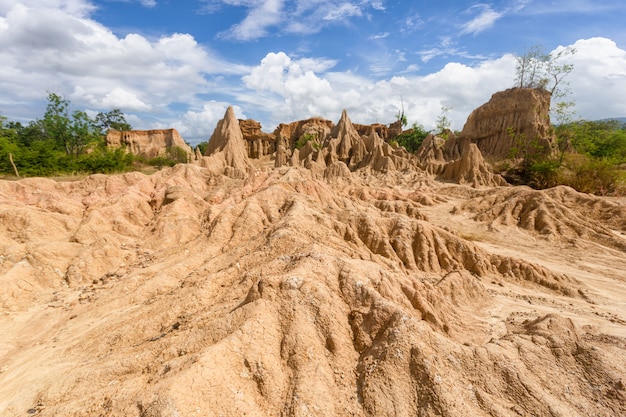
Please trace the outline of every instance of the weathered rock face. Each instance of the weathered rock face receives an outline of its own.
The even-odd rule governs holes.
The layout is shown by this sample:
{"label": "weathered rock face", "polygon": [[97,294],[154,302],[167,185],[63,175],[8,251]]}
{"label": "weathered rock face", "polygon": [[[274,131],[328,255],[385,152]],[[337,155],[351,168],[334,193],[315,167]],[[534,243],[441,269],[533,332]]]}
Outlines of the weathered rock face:
{"label": "weathered rock face", "polygon": [[[138,173],[90,176],[74,182],[35,178],[0,183],[0,416],[283,416],[398,416],[445,417],[530,416],[626,416],[626,359],[623,237],[626,212],[622,203],[577,193],[565,188],[532,192],[523,186],[480,190],[432,182],[419,184],[410,176],[379,175],[364,179],[338,160],[324,168],[322,178],[301,167],[259,172],[242,181],[214,174],[212,169],[182,163],[149,176]],[[389,151],[374,137],[380,157]],[[607,229],[605,219],[622,216]]]}
{"label": "weathered rock face", "polygon": [[461,158],[448,163],[444,165],[441,173],[438,178],[445,181],[452,181],[461,184],[468,184],[474,187],[481,187],[486,186],[490,187],[507,185],[506,181],[499,175],[493,173],[491,169],[485,161],[476,145],[472,143],[465,150]]}
{"label": "weathered rock face", "polygon": [[172,129],[154,130],[142,130],[118,131],[114,129],[110,129],[107,134],[106,141],[108,147],[115,148],[126,146],[129,152],[135,155],[143,157],[148,159],[166,155],[169,150],[177,147],[183,150],[188,156],[188,160],[193,160],[194,153],[190,146],[186,144],[176,129]]}
{"label": "weathered rock face", "polygon": [[401,121],[398,121],[388,125],[378,123],[369,125],[363,125],[355,123],[353,124],[360,136],[369,136],[371,132],[375,132],[382,140],[388,142],[394,138],[399,134],[402,133],[402,126]]}
{"label": "weathered rock face", "polygon": [[261,123],[251,119],[243,120],[239,119],[239,124],[247,150],[247,154],[249,158],[257,159],[263,156],[273,154],[276,150],[276,137],[272,134],[265,133],[261,131]]}
{"label": "weathered rock face", "polygon": [[298,139],[305,134],[311,135],[318,139],[321,142],[329,135],[331,130],[334,125],[332,121],[320,118],[311,118],[286,124],[280,124],[273,133],[277,142],[283,145],[287,149],[293,149]]}
{"label": "weathered rock face", "polygon": [[0,182],[0,416],[185,416],[200,415],[301,417],[311,415],[459,417],[474,416],[626,416],[626,310],[623,280],[626,225],[625,201],[580,194],[565,186],[537,192],[526,187],[474,187],[500,184],[487,168],[476,144],[429,136],[419,156],[442,164],[440,179],[467,185],[444,184],[419,168],[417,157],[384,141],[374,129],[360,135],[345,111],[334,130],[315,123],[300,125],[300,135],[318,128],[327,135],[293,150],[278,143],[274,170],[261,160],[257,171],[250,165],[240,124],[229,107],[197,164],[180,164],[149,175],[134,172],[117,175],[94,175],[73,181],[32,178]]}
{"label": "weathered rock face", "polygon": [[336,149],[335,148],[339,160],[346,162],[350,159],[354,147],[361,141],[359,133],[352,124],[351,120],[347,117],[347,111],[343,110],[342,115],[337,125],[331,130],[331,136],[333,139],[337,139],[338,143]]}
{"label": "weathered rock face", "polygon": [[320,124],[317,118],[313,123],[311,119],[292,126],[292,130],[281,124],[286,139],[288,132],[297,137],[307,133],[315,137],[315,145],[312,140],[298,150],[298,160],[292,159],[292,165],[299,165],[311,169],[315,172],[323,173],[327,167],[333,167],[327,173],[335,174],[345,172],[342,165],[337,165],[336,162],[342,162],[349,171],[368,170],[385,173],[399,170],[418,169],[417,159],[402,148],[396,149],[379,137],[375,125],[361,130],[370,132],[367,136],[361,135],[344,110],[340,119],[336,125],[331,125],[333,129],[327,129],[328,124]]}
{"label": "weathered rock face", "polygon": [[462,131],[461,136],[476,144],[485,157],[505,158],[509,157],[512,148],[518,146],[518,140],[527,142],[535,141],[548,152],[552,149],[554,140],[550,132],[550,123],[549,114],[551,94],[543,89],[521,88],[513,88],[508,90],[496,93],[491,97],[490,101],[473,111],[470,115]]}
{"label": "weathered rock face", "polygon": [[209,168],[213,170],[217,173],[223,173],[228,176],[236,178],[245,178],[247,172],[251,167],[247,154],[246,146],[239,123],[235,116],[232,106],[228,106],[223,119],[218,122],[217,126],[208,142],[205,154],[208,158],[203,158],[200,165]]}

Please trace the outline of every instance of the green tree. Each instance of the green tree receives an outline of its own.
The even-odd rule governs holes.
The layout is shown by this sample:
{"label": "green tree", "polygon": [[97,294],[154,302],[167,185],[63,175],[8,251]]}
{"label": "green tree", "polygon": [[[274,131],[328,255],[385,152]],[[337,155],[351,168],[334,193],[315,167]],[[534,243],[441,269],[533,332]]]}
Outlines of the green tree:
{"label": "green tree", "polygon": [[201,155],[204,155],[206,150],[206,148],[208,145],[208,141],[204,141],[197,144],[194,150],[199,150]]}
{"label": "green tree", "polygon": [[436,127],[438,134],[442,135],[446,135],[446,131],[450,129],[451,125],[451,122],[448,116],[449,111],[452,110],[452,107],[446,106],[441,106],[441,113],[438,117],[436,123]]}
{"label": "green tree", "polygon": [[417,151],[424,140],[429,133],[422,125],[415,122],[411,129],[397,136],[393,139],[399,146],[403,146],[408,152],[414,153]]}
{"label": "green tree", "polygon": [[90,143],[96,143],[101,137],[100,132],[94,121],[90,119],[88,115],[85,112],[76,110],[72,113],[72,117],[67,145],[65,149],[69,149],[68,155],[72,155],[78,157]]}
{"label": "green tree", "polygon": [[64,150],[68,156],[72,153],[71,141],[69,107],[70,101],[54,93],[48,93],[48,102],[44,116],[43,123],[46,138],[52,139],[60,149]]}
{"label": "green tree", "polygon": [[103,135],[106,135],[107,131],[112,128],[119,131],[127,131],[132,130],[131,125],[127,122],[123,113],[120,109],[114,109],[106,113],[99,112],[95,118],[95,122],[98,127]]}

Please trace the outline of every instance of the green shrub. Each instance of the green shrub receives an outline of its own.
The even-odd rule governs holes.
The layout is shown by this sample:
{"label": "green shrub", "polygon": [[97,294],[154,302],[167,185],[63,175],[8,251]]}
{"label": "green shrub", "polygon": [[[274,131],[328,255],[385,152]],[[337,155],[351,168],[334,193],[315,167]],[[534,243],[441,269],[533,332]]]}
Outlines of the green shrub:
{"label": "green shrub", "polygon": [[167,149],[167,157],[176,163],[187,163],[188,161],[188,156],[187,152],[183,149],[177,146],[174,146]]}
{"label": "green shrub", "polygon": [[314,141],[313,145],[314,149],[320,150],[321,146],[317,141],[317,136],[313,134],[309,133],[305,133],[299,137],[295,144],[295,149],[300,149],[305,146],[308,142],[313,141]]}
{"label": "green shrub", "polygon": [[568,185],[581,192],[603,195],[614,194],[620,191],[623,186],[624,178],[626,171],[616,164],[614,159],[606,158],[594,158],[587,155],[582,155],[570,155],[566,158],[565,163],[568,171],[562,181],[564,184]]}
{"label": "green shrub", "polygon": [[411,153],[415,153],[417,151],[429,132],[425,130],[423,126],[417,123],[414,123],[412,128],[400,134],[393,139],[399,146],[403,146],[405,149]]}

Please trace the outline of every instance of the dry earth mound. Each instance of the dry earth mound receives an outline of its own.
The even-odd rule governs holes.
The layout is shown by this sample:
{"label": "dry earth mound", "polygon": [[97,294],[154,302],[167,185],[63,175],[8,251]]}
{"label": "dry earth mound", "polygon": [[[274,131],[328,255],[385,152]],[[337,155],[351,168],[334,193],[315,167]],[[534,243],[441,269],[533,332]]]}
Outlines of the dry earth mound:
{"label": "dry earth mound", "polygon": [[519,142],[529,143],[535,141],[537,145],[544,146],[546,151],[551,151],[554,140],[551,129],[549,114],[551,95],[547,90],[539,88],[513,88],[493,94],[489,102],[474,110],[467,119],[460,136],[476,144],[485,157],[508,158],[512,149],[521,147]]}
{"label": "dry earth mound", "polygon": [[[528,262],[513,241],[507,254],[491,250],[484,242],[465,238],[449,208],[468,200],[467,209],[483,201],[526,188],[494,188],[451,194],[447,185],[421,179],[416,173],[380,175],[376,170],[348,174],[345,161],[329,160],[327,177],[300,167],[248,172],[245,179],[195,165],[179,165],[150,176],[135,174],[91,176],[81,181],[61,183],[49,180],[0,181],[0,281],[3,287],[0,321],[0,415],[148,416],[209,415],[293,416],[328,415],[379,416],[562,416],[579,415],[612,416],[626,414],[625,382],[626,356],[623,280],[606,278],[600,267],[579,269],[556,256],[547,242]],[[240,125],[228,115],[216,131],[211,155],[239,167]],[[598,201],[585,201],[585,212],[607,216],[617,208]],[[559,207],[579,198],[564,189]],[[623,250],[615,256],[602,255],[614,265],[623,264]],[[372,141],[374,152],[386,153],[384,146]]]}
{"label": "dry earth mound", "polygon": [[166,155],[168,151],[174,148],[179,148],[187,154],[189,162],[194,159],[194,153],[190,146],[185,142],[176,129],[118,131],[114,129],[111,129],[107,132],[106,141],[107,146],[113,148],[125,147],[133,154],[148,159]]}
{"label": "dry earth mound", "polygon": [[475,187],[488,186],[490,187],[507,185],[506,181],[499,174],[494,174],[491,168],[484,160],[476,144],[471,143],[465,149],[460,159],[448,163],[444,165],[438,179],[445,181],[452,181],[461,184],[469,184]]}
{"label": "dry earth mound", "polygon": [[577,192],[569,187],[560,186],[545,190],[533,190],[527,187],[516,187],[504,189],[468,200],[459,209],[474,213],[473,220],[488,222],[491,227],[506,226],[513,226],[537,233],[549,239],[566,239],[574,244],[580,239],[592,241],[621,250],[626,252],[626,210],[623,205],[594,196]]}

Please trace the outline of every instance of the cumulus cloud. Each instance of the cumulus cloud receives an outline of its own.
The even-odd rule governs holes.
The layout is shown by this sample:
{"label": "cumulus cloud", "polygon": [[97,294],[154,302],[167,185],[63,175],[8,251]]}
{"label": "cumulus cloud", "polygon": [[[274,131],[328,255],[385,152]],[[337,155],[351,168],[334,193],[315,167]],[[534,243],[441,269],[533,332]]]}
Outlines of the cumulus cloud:
{"label": "cumulus cloud", "polygon": [[387,123],[393,121],[400,108],[401,96],[409,119],[433,128],[444,104],[453,108],[450,117],[459,129],[471,110],[486,101],[495,88],[506,88],[512,85],[515,65],[515,59],[510,55],[472,67],[456,63],[446,65],[441,71],[425,76],[408,75],[377,81],[348,72],[332,72],[318,73],[304,70],[298,60],[291,59],[285,52],[269,53],[249,75],[243,77],[245,85],[259,94],[271,93],[272,104],[263,106],[268,110],[267,117],[272,125],[283,122],[317,116],[336,119],[343,108],[347,108],[353,120],[364,123],[382,122]]}
{"label": "cumulus cloud", "polygon": [[[174,127],[185,139],[189,139],[193,138],[192,143],[196,144],[201,141],[207,141],[215,128],[218,121],[222,119],[226,110],[231,104],[226,102],[212,100],[203,105],[199,111],[190,110],[184,113],[180,119],[169,125],[158,126],[163,128],[170,127]],[[240,106],[234,105],[233,109],[237,118],[242,119],[247,119]]]}
{"label": "cumulus cloud", "polygon": [[[626,66],[626,51],[618,47],[614,41],[606,38],[599,37],[579,40],[572,45],[577,50],[575,54],[567,57],[567,62],[574,65],[574,69],[566,79],[572,92],[569,97],[575,102],[578,115],[586,119],[596,119],[614,117],[624,117],[626,113]],[[565,48],[562,46],[554,50],[557,52]]]}
{"label": "cumulus cloud", "polygon": [[[0,75],[1,103],[18,103],[41,98],[50,90],[71,97],[73,104],[108,111],[112,105],[126,111],[155,111],[166,108],[170,101],[194,103],[197,92],[206,90],[212,83],[208,80],[212,75],[229,76],[246,73],[247,67],[226,62],[201,45],[189,34],[168,34],[156,39],[150,39],[132,32],[121,38],[85,14],[93,9],[87,1],[24,0],[16,4],[4,1],[0,5],[0,62]],[[3,109],[7,117],[24,118],[19,106],[12,106],[8,113]]]}
{"label": "cumulus cloud", "polygon": [[324,59],[318,60],[310,59],[293,60],[284,52],[268,53],[257,67],[242,79],[246,87],[262,94],[271,94],[278,98],[272,111],[273,120],[280,116],[290,118],[303,113],[316,115],[324,113],[330,107],[336,109],[339,104],[335,99],[329,98],[335,95],[328,81],[317,76],[313,71],[331,68],[332,62]]}
{"label": "cumulus cloud", "polygon": [[113,90],[106,94],[100,102],[96,104],[101,108],[122,108],[133,111],[147,111],[151,110],[152,106],[141,101],[135,93],[126,90],[122,88],[114,88]]}
{"label": "cumulus cloud", "polygon": [[[433,129],[443,106],[452,108],[448,115],[454,129],[461,129],[471,111],[489,100],[493,93],[512,87],[514,83],[516,61],[514,55],[506,55],[493,59],[484,59],[474,67],[452,61],[438,71],[425,75],[407,73],[378,81],[346,71],[342,72],[327,71],[323,72],[303,71],[297,61],[281,52],[268,54],[244,79],[246,87],[263,96],[263,108],[268,109],[265,113],[259,112],[257,117],[269,122],[264,125],[273,126],[280,122],[302,119],[318,115],[333,120],[339,117],[342,108],[347,108],[352,120],[362,123],[388,122],[393,121],[401,105],[401,96],[409,122],[419,122],[429,129]],[[626,113],[626,103],[623,99],[626,94],[626,51],[618,47],[614,41],[604,38],[591,38],[573,43],[578,53],[568,57],[568,63],[574,64],[574,70],[566,79],[570,84],[572,94],[568,99],[575,102],[575,108],[579,116],[591,120],[609,117],[623,117]],[[557,52],[565,47],[559,47],[553,52]]]}

